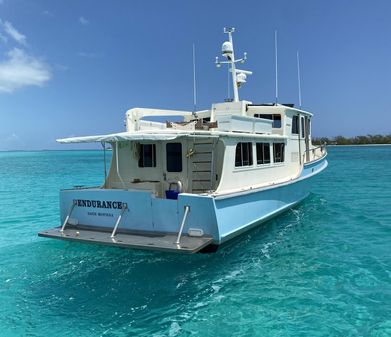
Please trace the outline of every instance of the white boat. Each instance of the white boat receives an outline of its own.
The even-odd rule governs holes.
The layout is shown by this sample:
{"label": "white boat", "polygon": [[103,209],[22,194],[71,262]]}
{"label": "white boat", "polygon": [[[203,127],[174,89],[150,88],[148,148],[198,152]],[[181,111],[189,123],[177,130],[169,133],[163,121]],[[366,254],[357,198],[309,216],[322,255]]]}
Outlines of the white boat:
{"label": "white boat", "polygon": [[[223,43],[222,52],[226,59],[225,63],[216,60],[216,64],[227,63],[232,73],[234,99],[228,102],[212,104],[211,109],[197,112],[135,108],[126,111],[126,131],[114,134],[59,139],[60,143],[100,142],[105,145],[110,143],[112,150],[111,166],[101,187],[78,187],[60,191],[61,226],[39,232],[39,236],[67,240],[102,244],[120,247],[187,253],[216,250],[220,245],[229,240],[294,206],[309,195],[312,178],[327,167],[325,146],[313,146],[311,140],[311,126],[312,114],[291,105],[275,104],[256,104],[239,99],[238,88],[244,83],[249,72],[236,68],[236,63],[245,61],[246,57],[235,60],[232,38],[233,29],[227,29],[229,41]],[[165,122],[173,116],[181,122]],[[156,121],[147,120],[152,115]]]}

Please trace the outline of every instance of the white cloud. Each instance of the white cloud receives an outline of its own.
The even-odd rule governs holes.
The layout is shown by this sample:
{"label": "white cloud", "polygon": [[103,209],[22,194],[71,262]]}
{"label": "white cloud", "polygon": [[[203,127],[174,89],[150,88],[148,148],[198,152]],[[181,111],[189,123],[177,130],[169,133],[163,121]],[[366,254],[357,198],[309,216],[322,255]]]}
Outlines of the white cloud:
{"label": "white cloud", "polygon": [[89,23],[89,21],[85,18],[82,16],[80,17],[79,18],[79,23],[83,25],[88,25]]}
{"label": "white cloud", "polygon": [[6,60],[0,62],[0,92],[12,93],[16,90],[26,86],[43,86],[48,81],[49,81],[52,75],[49,66],[38,59],[29,55],[24,51],[18,48],[14,48],[8,52]]}
{"label": "white cloud", "polygon": [[44,15],[50,17],[54,17],[54,14],[51,12],[47,10],[45,10],[41,13]]}
{"label": "white cloud", "polygon": [[15,28],[13,26],[10,22],[6,21],[2,24],[2,25],[5,32],[17,42],[23,45],[26,45],[26,36],[21,33]]}
{"label": "white cloud", "polygon": [[100,57],[100,54],[91,52],[79,52],[77,53],[80,57],[91,58],[96,58]]}
{"label": "white cloud", "polygon": [[0,151],[9,150],[16,150],[20,149],[25,148],[24,143],[24,142],[21,137],[14,132],[10,133],[12,134],[1,134],[0,137]]}
{"label": "white cloud", "polygon": [[13,134],[6,136],[5,141],[8,142],[19,142],[20,140],[19,136],[15,133],[11,133]]}
{"label": "white cloud", "polygon": [[62,71],[66,71],[70,69],[69,68],[67,65],[60,64],[58,63],[53,66],[58,70]]}
{"label": "white cloud", "polygon": [[5,43],[7,43],[8,39],[7,37],[0,32],[0,40]]}

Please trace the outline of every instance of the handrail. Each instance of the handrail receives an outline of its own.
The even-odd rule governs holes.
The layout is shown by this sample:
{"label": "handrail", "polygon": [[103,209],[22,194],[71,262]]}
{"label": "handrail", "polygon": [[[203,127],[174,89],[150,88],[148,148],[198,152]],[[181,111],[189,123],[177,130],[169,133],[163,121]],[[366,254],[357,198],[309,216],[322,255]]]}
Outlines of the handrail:
{"label": "handrail", "polygon": [[178,245],[180,244],[180,240],[182,235],[183,230],[187,217],[188,213],[190,209],[190,206],[186,205],[185,208],[184,214],[180,227],[177,238],[175,243]]}
{"label": "handrail", "polygon": [[[306,162],[305,157],[307,153],[310,154],[312,152],[314,160],[316,158],[321,158],[323,156],[325,148],[326,148],[326,143],[325,143],[318,146],[304,151],[303,156],[303,163],[309,162],[312,160],[307,161]],[[316,154],[316,150],[318,149],[320,148],[322,156],[317,156]]]}
{"label": "handrail", "polygon": [[111,238],[114,238],[116,234],[117,229],[122,218],[123,214],[127,208],[127,204],[126,203],[122,203],[122,206],[121,211],[119,217],[118,217],[115,225],[111,235]]}
{"label": "handrail", "polygon": [[67,224],[72,213],[74,208],[76,205],[76,201],[73,201],[69,211],[62,226],[60,231],[62,232],[60,233],[63,233],[65,229],[66,224]]}
{"label": "handrail", "polygon": [[325,148],[327,144],[325,143],[323,144],[322,144],[318,146],[304,151],[305,153],[308,152],[313,151],[319,148],[323,149],[324,148]]}

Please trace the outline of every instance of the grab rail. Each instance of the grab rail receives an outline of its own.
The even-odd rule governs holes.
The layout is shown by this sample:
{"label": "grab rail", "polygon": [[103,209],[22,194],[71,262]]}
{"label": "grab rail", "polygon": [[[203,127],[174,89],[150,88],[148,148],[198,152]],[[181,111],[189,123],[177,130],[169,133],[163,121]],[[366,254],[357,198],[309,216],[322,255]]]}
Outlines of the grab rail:
{"label": "grab rail", "polygon": [[116,234],[117,229],[122,218],[123,214],[127,208],[127,204],[123,202],[120,214],[118,217],[115,225],[111,235],[111,238],[114,238]]}
{"label": "grab rail", "polygon": [[182,235],[183,230],[187,217],[188,213],[191,207],[186,205],[185,208],[184,215],[182,219],[182,220],[178,234],[177,238],[175,243],[178,245],[180,244],[180,240]]}
{"label": "grab rail", "polygon": [[60,233],[63,233],[65,229],[66,224],[67,224],[72,213],[74,208],[76,205],[76,201],[73,201],[69,211],[62,226],[60,231],[62,232]]}

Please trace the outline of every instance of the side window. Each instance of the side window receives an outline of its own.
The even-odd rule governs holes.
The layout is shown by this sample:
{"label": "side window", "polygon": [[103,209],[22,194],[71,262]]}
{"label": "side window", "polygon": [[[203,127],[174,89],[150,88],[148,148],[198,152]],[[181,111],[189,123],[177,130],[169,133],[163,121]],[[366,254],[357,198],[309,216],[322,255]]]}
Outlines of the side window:
{"label": "side window", "polygon": [[279,163],[284,162],[284,143],[274,143],[273,145],[274,161],[275,163]]}
{"label": "side window", "polygon": [[277,114],[274,114],[273,117],[273,123],[272,127],[275,128],[281,128],[281,115]]}
{"label": "side window", "polygon": [[180,143],[167,143],[166,146],[166,152],[167,172],[181,172],[182,170],[182,144]]}
{"label": "side window", "polygon": [[272,120],[272,128],[281,128],[281,115],[279,114],[254,114],[255,119],[256,118],[260,118]]}
{"label": "side window", "polygon": [[236,148],[235,157],[235,167],[250,166],[254,165],[253,164],[252,142],[242,142],[237,144]]}
{"label": "side window", "polygon": [[307,135],[308,137],[311,133],[311,126],[310,122],[311,124],[310,118],[307,117],[305,120],[306,127],[305,128]]}
{"label": "side window", "polygon": [[156,167],[156,145],[154,144],[140,144],[140,151],[138,165],[140,167]]}
{"label": "side window", "polygon": [[268,143],[256,143],[257,162],[257,164],[269,164],[270,162],[270,144]]}
{"label": "side window", "polygon": [[301,120],[301,135],[303,139],[305,136],[305,132],[304,121],[304,117],[302,117]]}
{"label": "side window", "polygon": [[299,116],[293,116],[292,119],[292,128],[291,133],[294,134],[299,134]]}

